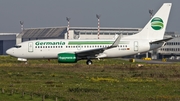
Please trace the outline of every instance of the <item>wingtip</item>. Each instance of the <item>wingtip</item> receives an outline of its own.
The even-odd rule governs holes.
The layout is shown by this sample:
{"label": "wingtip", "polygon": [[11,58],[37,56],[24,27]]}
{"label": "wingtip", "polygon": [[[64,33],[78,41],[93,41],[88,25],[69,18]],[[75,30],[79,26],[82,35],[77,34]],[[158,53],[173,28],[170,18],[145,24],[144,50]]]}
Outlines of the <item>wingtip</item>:
{"label": "wingtip", "polygon": [[164,3],[164,5],[172,6],[172,3]]}

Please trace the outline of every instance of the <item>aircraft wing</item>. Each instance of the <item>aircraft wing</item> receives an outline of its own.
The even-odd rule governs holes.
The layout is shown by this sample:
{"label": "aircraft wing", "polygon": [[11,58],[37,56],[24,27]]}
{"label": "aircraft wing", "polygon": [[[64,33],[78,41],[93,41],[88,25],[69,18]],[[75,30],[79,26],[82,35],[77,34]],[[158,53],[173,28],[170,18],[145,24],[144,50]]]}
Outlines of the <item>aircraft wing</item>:
{"label": "aircraft wing", "polygon": [[83,58],[87,58],[88,57],[92,58],[96,58],[98,54],[103,53],[105,50],[113,48],[118,46],[119,43],[121,38],[121,35],[119,35],[112,45],[108,47],[105,47],[93,49],[82,51],[74,52],[76,53],[78,57]]}
{"label": "aircraft wing", "polygon": [[174,38],[171,37],[169,38],[164,39],[151,42],[150,43],[150,44],[154,44],[162,42],[165,42],[170,40]]}
{"label": "aircraft wing", "polygon": [[75,52],[77,56],[81,58],[85,58],[90,57],[95,58],[97,54],[101,53],[107,48],[99,48],[95,49],[87,50],[83,51]]}

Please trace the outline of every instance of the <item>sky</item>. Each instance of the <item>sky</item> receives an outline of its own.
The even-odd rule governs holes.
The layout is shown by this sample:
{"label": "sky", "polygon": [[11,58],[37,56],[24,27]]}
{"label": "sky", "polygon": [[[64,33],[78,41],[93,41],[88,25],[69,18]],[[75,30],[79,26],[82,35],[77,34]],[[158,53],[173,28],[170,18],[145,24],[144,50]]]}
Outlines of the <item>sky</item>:
{"label": "sky", "polygon": [[163,3],[172,3],[172,7],[166,31],[172,31],[180,33],[180,19],[179,21],[180,15],[180,0],[0,0],[0,33],[19,33],[21,30],[20,25],[20,21],[24,21],[24,28],[50,27],[67,26],[66,16],[70,18],[70,27],[97,27],[97,21],[96,14],[101,15],[100,20],[100,27],[106,27],[139,28],[143,28],[150,18],[150,15],[148,11],[150,9],[154,10],[154,13],[161,7]]}

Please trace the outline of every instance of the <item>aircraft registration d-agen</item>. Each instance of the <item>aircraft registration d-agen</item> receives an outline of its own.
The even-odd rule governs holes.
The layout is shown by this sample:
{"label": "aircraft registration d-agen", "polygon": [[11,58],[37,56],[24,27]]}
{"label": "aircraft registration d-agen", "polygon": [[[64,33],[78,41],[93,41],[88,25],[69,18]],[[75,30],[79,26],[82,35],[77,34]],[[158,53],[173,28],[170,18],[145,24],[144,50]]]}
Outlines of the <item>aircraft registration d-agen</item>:
{"label": "aircraft registration d-agen", "polygon": [[161,7],[140,32],[136,34],[124,37],[123,38],[120,34],[116,39],[108,40],[99,40],[101,39],[93,40],[84,40],[76,39],[78,40],[53,39],[35,40],[23,42],[14,46],[6,51],[6,53],[10,55],[18,58],[18,60],[22,61],[26,61],[29,59],[57,59],[59,63],[75,63],[80,60],[87,60],[85,64],[90,65],[93,63],[92,60],[93,59],[110,58],[114,58],[131,55],[139,53],[145,52],[162,47],[165,43],[167,41],[173,38],[169,38],[163,39],[171,9],[172,3],[164,3]]}

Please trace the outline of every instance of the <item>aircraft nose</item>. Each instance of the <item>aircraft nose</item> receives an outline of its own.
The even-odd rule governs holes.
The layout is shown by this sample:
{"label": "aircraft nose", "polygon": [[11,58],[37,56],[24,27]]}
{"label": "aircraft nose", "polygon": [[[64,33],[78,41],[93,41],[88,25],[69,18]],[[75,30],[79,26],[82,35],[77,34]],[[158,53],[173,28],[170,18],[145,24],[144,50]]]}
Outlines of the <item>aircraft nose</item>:
{"label": "aircraft nose", "polygon": [[11,55],[12,55],[13,52],[11,48],[7,50],[6,53],[6,54]]}

